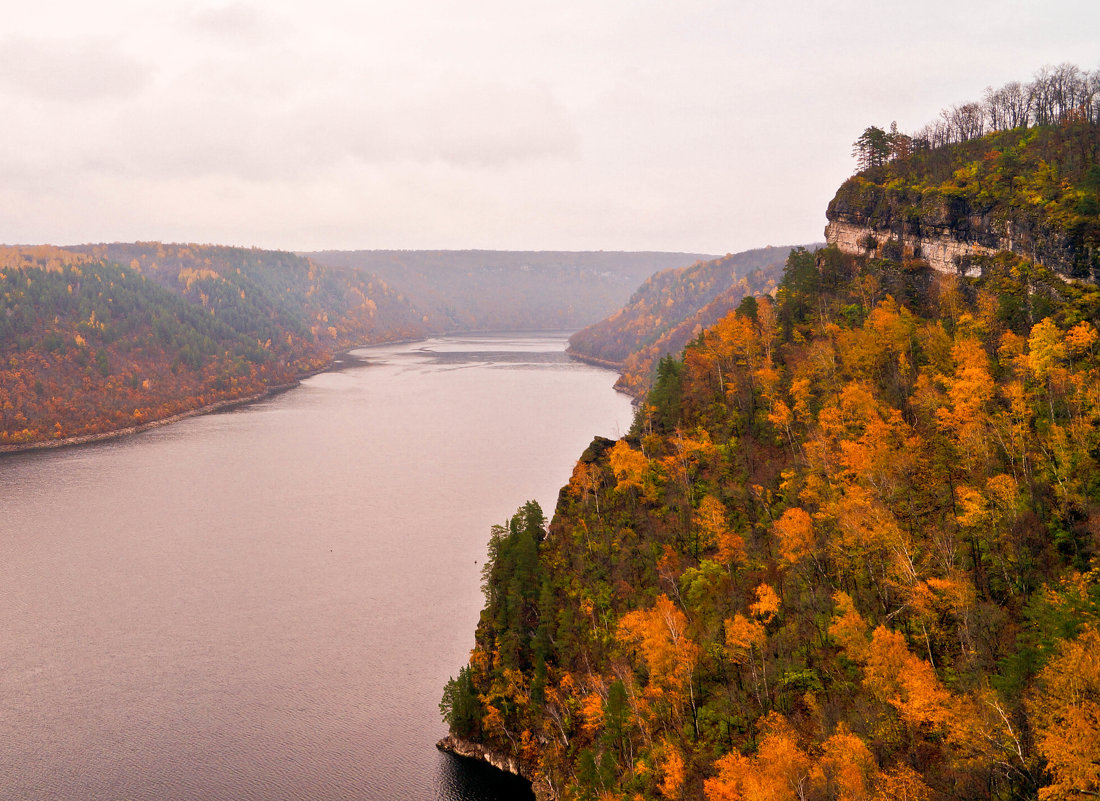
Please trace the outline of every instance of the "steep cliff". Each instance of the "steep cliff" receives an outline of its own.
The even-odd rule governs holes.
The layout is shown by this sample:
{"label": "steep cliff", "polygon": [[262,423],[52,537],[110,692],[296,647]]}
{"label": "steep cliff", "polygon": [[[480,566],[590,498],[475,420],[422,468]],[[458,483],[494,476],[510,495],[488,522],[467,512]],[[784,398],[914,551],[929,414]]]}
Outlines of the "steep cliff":
{"label": "steep cliff", "polygon": [[1100,127],[1083,121],[1071,121],[1057,126],[1003,131],[960,144],[923,151],[865,171],[845,181],[827,208],[826,240],[847,253],[896,259],[920,259],[939,272],[978,274],[974,259],[1007,250],[1032,260],[1066,278],[1097,282],[1100,272],[1100,169],[1097,165]]}

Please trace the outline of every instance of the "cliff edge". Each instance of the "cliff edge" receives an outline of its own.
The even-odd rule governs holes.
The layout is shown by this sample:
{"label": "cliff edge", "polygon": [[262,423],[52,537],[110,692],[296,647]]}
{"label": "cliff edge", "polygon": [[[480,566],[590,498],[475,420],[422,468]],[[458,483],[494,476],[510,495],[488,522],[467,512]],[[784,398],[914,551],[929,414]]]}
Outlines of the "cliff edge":
{"label": "cliff edge", "polygon": [[1100,145],[1100,126],[1082,120],[1056,126],[1001,131],[978,139],[923,151],[864,171],[845,181],[827,208],[826,242],[849,254],[894,259],[922,259],[938,272],[976,275],[981,271],[974,263],[1001,251],[1010,251],[1038,263],[1066,279],[1096,283],[1100,277],[1100,177],[1095,158]]}

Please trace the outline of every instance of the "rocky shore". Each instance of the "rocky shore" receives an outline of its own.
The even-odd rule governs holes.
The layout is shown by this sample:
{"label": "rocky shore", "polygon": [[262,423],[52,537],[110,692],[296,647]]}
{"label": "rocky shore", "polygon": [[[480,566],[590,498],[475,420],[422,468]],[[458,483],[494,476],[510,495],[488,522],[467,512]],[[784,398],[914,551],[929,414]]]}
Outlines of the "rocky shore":
{"label": "rocky shore", "polygon": [[511,756],[492,751],[481,744],[448,735],[437,743],[437,749],[461,757],[478,760],[506,772],[520,777],[532,783],[532,789],[538,801],[556,801],[557,796],[552,786],[545,779],[539,780],[530,769]]}

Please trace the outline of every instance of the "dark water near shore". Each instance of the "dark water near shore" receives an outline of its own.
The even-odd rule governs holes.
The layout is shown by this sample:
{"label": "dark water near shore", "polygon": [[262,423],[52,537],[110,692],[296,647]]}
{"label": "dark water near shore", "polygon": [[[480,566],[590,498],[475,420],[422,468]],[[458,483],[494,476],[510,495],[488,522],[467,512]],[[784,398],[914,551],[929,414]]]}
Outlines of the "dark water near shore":
{"label": "dark water near shore", "polygon": [[393,799],[468,801],[522,798],[522,788],[487,769],[437,752],[433,743],[445,733],[437,708],[441,686],[466,660],[481,604],[479,572],[490,525],[505,521],[525,499],[536,498],[548,513],[575,460],[594,434],[617,436],[631,423],[630,400],[612,391],[613,373],[567,360],[563,337],[458,337],[356,351],[367,363],[313,377],[294,390],[235,411],[191,419],[116,442],[0,458],[0,799],[102,800]]}

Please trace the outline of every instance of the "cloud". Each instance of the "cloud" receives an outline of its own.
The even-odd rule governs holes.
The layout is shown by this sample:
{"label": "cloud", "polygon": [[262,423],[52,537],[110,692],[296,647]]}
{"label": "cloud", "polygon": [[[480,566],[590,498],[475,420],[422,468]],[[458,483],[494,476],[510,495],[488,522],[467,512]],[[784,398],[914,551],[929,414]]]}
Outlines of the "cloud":
{"label": "cloud", "polygon": [[[470,177],[538,162],[560,163],[580,159],[582,139],[576,120],[547,83],[533,76],[489,76],[432,65],[387,62],[364,64],[302,50],[275,39],[257,48],[191,48],[186,62],[158,61],[155,84],[142,92],[151,75],[103,39],[59,44],[12,38],[0,59],[0,99],[6,95],[8,114],[22,123],[0,129],[0,170],[11,183],[40,188],[73,180],[78,175],[173,181],[215,177],[265,184],[338,176],[357,165],[435,165],[460,170]],[[35,72],[54,50],[68,54],[47,88],[45,73]],[[42,99],[93,99],[103,101],[73,108],[63,102],[42,105]],[[3,84],[20,80],[17,92]],[[75,83],[80,75],[89,85]]]}
{"label": "cloud", "polygon": [[453,80],[433,84],[412,95],[391,91],[363,97],[356,103],[349,104],[332,99],[312,108],[303,109],[308,118],[324,127],[325,132],[350,157],[365,162],[408,160],[422,162],[440,161],[464,166],[499,166],[536,159],[575,157],[581,142],[570,118],[549,89],[536,83],[510,84],[491,81]]}
{"label": "cloud", "polygon": [[569,116],[546,86],[485,81],[429,81],[416,90],[389,83],[380,75],[354,86],[293,82],[260,85],[222,72],[222,67],[206,66],[143,101],[138,109],[122,108],[99,152],[86,153],[85,167],[102,171],[182,178],[203,175],[234,176],[252,181],[289,180],[340,169],[350,164],[442,163],[470,170],[498,169],[534,160],[575,158],[581,142]]}
{"label": "cloud", "polygon": [[0,41],[0,84],[21,95],[35,99],[67,102],[129,97],[137,94],[147,85],[153,73],[150,66],[127,55],[111,40],[103,37],[49,40],[10,36]]}
{"label": "cloud", "polygon": [[236,2],[218,7],[196,7],[187,12],[185,19],[188,27],[199,34],[230,41],[257,42],[267,38],[272,29],[272,23],[258,8],[244,3]]}
{"label": "cloud", "polygon": [[[749,4],[718,0],[521,3],[504,0],[404,0],[398,3],[323,0],[173,0],[169,2],[9,3],[0,37],[0,98],[8,123],[0,129],[0,238],[24,241],[162,237],[290,245],[662,247],[716,252],[820,236],[824,205],[852,168],[851,142],[867,124],[919,127],[947,104],[980,97],[983,87],[1028,78],[1041,64],[1071,61],[1094,70],[1098,3],[1056,0],[1037,6],[935,0],[918,15],[903,4],[886,4],[868,16],[858,2]],[[875,33],[904,29],[903,39]]]}

